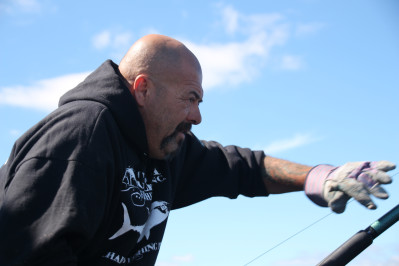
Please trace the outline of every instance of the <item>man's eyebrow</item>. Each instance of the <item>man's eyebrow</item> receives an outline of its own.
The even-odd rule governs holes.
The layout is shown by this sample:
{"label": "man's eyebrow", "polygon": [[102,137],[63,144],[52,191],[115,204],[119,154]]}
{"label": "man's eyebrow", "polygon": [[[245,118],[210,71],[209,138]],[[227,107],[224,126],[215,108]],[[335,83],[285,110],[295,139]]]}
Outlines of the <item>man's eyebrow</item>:
{"label": "man's eyebrow", "polygon": [[202,102],[203,101],[201,97],[198,93],[199,92],[194,91],[190,91],[190,94],[194,95],[194,97],[198,100],[200,101],[198,102]]}

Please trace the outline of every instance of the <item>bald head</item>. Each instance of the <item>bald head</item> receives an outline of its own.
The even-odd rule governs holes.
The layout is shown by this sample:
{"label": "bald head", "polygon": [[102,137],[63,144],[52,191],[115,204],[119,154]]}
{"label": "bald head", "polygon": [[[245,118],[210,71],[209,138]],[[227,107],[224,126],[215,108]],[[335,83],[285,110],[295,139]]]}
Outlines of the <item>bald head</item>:
{"label": "bald head", "polygon": [[190,130],[192,125],[197,125],[202,121],[198,103],[202,102],[203,95],[201,67],[197,59],[191,51],[179,41],[166,36],[152,34],[139,39],[129,50],[120,63],[119,70],[127,82],[127,85],[135,100],[143,121],[147,137],[149,156],[156,159],[168,159],[173,157],[179,150],[185,138],[185,134]]}
{"label": "bald head", "polygon": [[130,84],[134,81],[137,76],[141,74],[146,74],[157,78],[158,79],[171,78],[188,67],[193,69],[202,76],[200,64],[195,56],[185,45],[178,41],[167,36],[155,34],[151,34],[143,37],[133,44],[121,61],[119,65],[119,69],[121,73]]}

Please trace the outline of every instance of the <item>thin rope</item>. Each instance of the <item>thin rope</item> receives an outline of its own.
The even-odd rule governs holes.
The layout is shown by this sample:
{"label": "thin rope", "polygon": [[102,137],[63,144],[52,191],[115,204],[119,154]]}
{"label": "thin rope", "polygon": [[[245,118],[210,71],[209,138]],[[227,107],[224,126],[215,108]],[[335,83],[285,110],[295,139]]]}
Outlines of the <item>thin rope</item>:
{"label": "thin rope", "polygon": [[[248,265],[257,260],[261,257],[268,253],[274,249],[278,247],[291,239],[304,231],[318,223],[332,214],[334,213],[332,212],[331,212],[326,215],[320,218],[314,222],[302,229],[285,239],[269,249],[264,252],[253,259],[247,263],[242,266],[244,266]],[[399,172],[396,173],[392,175],[390,176],[393,177],[399,174]],[[354,200],[352,197],[352,199],[348,201],[348,204],[352,202]]]}

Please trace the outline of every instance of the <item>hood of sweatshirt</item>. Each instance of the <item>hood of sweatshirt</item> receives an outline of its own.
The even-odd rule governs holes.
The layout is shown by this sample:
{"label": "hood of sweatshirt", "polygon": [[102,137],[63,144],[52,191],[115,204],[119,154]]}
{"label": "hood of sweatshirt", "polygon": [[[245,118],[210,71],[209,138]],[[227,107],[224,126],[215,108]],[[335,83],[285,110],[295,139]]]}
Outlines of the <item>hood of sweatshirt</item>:
{"label": "hood of sweatshirt", "polygon": [[144,124],[136,102],[133,96],[124,82],[124,78],[120,73],[118,69],[118,65],[108,59],[98,68],[92,73],[82,82],[73,89],[69,91],[60,98],[59,106],[75,101],[81,101],[81,100],[98,102],[106,106],[111,112],[122,134],[130,146],[138,148],[144,153],[148,153],[148,147]]}

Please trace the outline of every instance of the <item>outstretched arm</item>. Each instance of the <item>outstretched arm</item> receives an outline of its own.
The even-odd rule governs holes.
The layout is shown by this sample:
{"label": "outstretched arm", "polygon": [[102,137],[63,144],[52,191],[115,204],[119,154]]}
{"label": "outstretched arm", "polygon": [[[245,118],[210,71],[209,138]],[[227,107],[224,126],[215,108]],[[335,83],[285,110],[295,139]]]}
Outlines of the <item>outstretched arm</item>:
{"label": "outstretched arm", "polygon": [[388,184],[392,182],[391,178],[386,172],[393,170],[396,166],[392,163],[387,161],[363,162],[350,162],[338,167],[327,165],[320,165],[313,167],[303,165],[284,160],[266,156],[264,160],[262,171],[262,178],[267,190],[270,194],[274,194],[304,190],[307,196],[315,203],[324,207],[328,206],[335,212],[340,213],[344,211],[347,201],[352,197],[367,208],[372,209],[377,208],[370,196],[372,195],[378,198],[383,199],[388,198],[388,193],[379,185],[384,184]]}
{"label": "outstretched arm", "polygon": [[263,181],[267,189],[270,194],[276,194],[295,191],[300,191],[304,189],[304,185],[306,177],[308,173],[312,168],[312,167],[292,162],[285,160],[272,157],[266,156],[264,160],[264,164],[262,169],[262,173]]}

